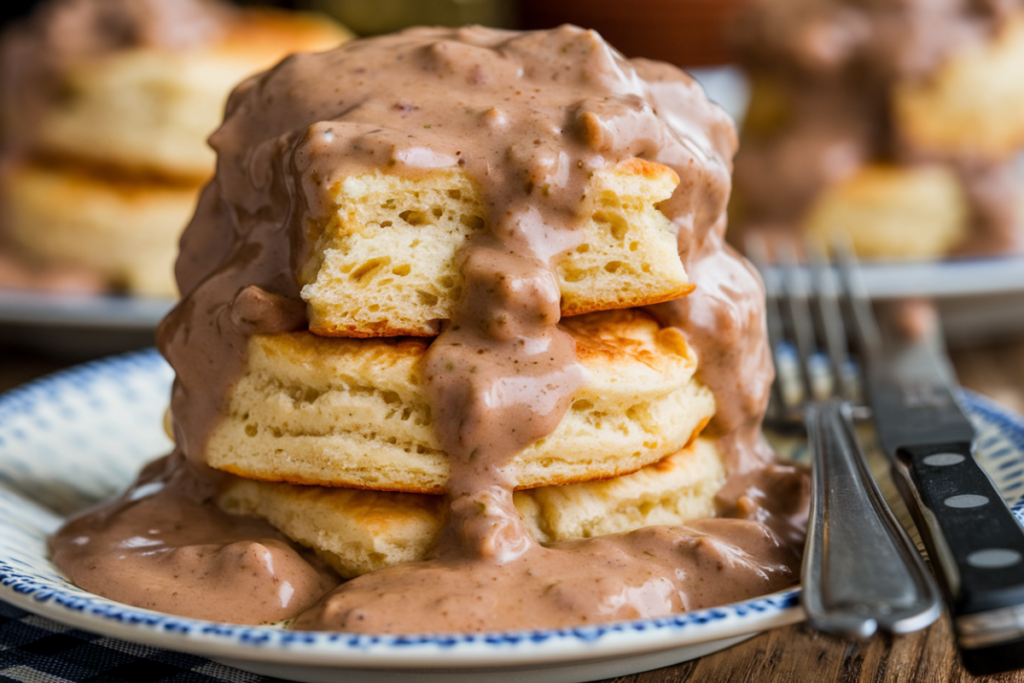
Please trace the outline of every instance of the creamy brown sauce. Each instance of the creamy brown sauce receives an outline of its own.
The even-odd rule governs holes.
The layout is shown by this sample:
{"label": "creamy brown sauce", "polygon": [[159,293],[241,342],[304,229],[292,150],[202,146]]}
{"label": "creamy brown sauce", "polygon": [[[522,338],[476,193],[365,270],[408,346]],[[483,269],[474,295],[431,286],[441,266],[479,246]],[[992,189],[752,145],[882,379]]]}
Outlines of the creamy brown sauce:
{"label": "creamy brown sauce", "polygon": [[376,633],[408,633],[553,628],[659,616],[728,603],[792,585],[792,552],[758,522],[725,519],[708,519],[677,527],[651,527],[631,533],[539,547],[524,540],[523,547],[503,556],[395,566],[346,583],[296,620],[295,628],[318,630],[324,629]]}
{"label": "creamy brown sauce", "polygon": [[821,191],[869,163],[938,164],[954,169],[962,183],[971,213],[965,241],[954,249],[957,254],[987,254],[1024,249],[1022,218],[1016,214],[1015,159],[990,159],[928,153],[901,136],[891,121],[891,92],[895,82],[925,82],[955,52],[988,41],[1013,14],[1024,10],[1022,0],[953,0],[934,2],[839,0],[757,0],[736,30],[735,42],[742,61],[755,80],[763,79],[784,102],[768,132],[748,125],[736,160],[735,183],[741,202],[730,238],[740,245],[745,234],[755,230],[770,238],[791,235]]}
{"label": "creamy brown sauce", "polygon": [[[743,599],[795,583],[807,503],[806,472],[777,462],[759,434],[772,374],[765,338],[762,291],[758,277],[723,242],[731,157],[737,144],[731,123],[688,76],[667,65],[625,60],[591,32],[565,26],[554,31],[520,34],[482,29],[420,30],[348,44],[330,53],[296,56],[240,86],[230,99],[224,124],[212,137],[219,166],[184,237],[176,272],[183,300],[159,327],[159,346],[177,373],[171,400],[178,453],[162,476],[166,481],[211,476],[202,464],[207,437],[221,414],[227,390],[243,370],[249,335],[304,327],[296,274],[309,252],[318,221],[332,212],[328,189],[348,175],[380,169],[415,177],[437,168],[461,167],[480,187],[488,209],[487,230],[460,254],[467,292],[427,353],[427,384],[436,429],[452,463],[447,523],[428,560],[374,572],[327,592],[310,580],[292,605],[317,603],[297,616],[296,627],[374,632],[444,632],[561,626],[661,615]],[[715,394],[717,409],[710,429],[717,437],[730,477],[718,500],[719,518],[543,547],[531,539],[514,507],[504,468],[517,450],[554,431],[583,377],[570,336],[558,330],[559,291],[550,260],[579,243],[577,206],[591,171],[635,157],[669,165],[682,179],[675,195],[661,206],[679,234],[680,255],[697,289],[686,298],[650,308],[663,323],[680,327],[698,356],[700,378]],[[139,502],[129,496],[72,521],[52,539],[57,563],[79,581],[70,564],[110,566],[109,556],[154,522],[135,518]],[[189,560],[192,574],[219,573],[224,562],[192,551],[193,544],[230,548],[229,555],[250,556],[246,543],[266,534],[260,529],[211,538],[176,535],[163,544]],[[139,587],[177,585],[168,563],[145,562],[132,578]],[[114,597],[123,576],[93,571],[87,589]],[[182,599],[171,611],[197,617],[205,590],[195,589],[193,603]],[[204,507],[193,527],[205,526],[209,509]],[[273,581],[262,575],[263,589],[274,595]],[[222,616],[237,609],[225,595]]]}
{"label": "creamy brown sauce", "polygon": [[196,475],[177,455],[150,463],[130,490],[116,500],[65,524],[53,541],[53,558],[76,585],[118,601],[145,608],[199,618],[247,624],[259,624],[290,619],[310,607],[318,597],[339,583],[335,574],[310,554],[297,551],[280,533],[259,519],[232,516],[220,511],[213,502],[214,483]]}

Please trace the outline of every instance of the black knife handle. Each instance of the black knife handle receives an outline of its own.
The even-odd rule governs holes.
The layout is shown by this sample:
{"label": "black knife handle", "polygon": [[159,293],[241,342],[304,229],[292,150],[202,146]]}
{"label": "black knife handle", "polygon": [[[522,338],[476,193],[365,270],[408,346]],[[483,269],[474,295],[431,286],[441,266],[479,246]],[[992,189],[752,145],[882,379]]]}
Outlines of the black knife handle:
{"label": "black knife handle", "polygon": [[936,571],[944,585],[965,665],[977,674],[1024,667],[1024,648],[1007,646],[1024,638],[1024,532],[992,481],[973,457],[970,442],[900,448],[897,453],[895,479],[914,516]]}

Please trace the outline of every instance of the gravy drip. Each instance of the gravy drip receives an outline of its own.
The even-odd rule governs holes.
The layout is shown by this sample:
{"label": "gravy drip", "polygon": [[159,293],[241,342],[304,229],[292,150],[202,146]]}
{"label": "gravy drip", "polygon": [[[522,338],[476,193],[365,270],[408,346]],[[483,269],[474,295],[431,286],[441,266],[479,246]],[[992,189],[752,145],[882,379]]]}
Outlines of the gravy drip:
{"label": "gravy drip", "polygon": [[735,47],[754,80],[775,93],[767,96],[781,105],[763,121],[745,125],[742,148],[736,158],[735,183],[743,204],[731,235],[739,241],[749,229],[784,235],[794,230],[821,191],[872,162],[945,165],[958,173],[971,213],[966,240],[954,250],[962,254],[980,254],[1021,249],[1021,220],[1016,214],[1015,159],[996,159],[927,152],[900,136],[892,123],[890,93],[897,82],[925,82],[952,53],[989,40],[1013,13],[1024,11],[1022,0],[944,0],[924,3],[913,0],[757,0],[736,28]]}
{"label": "gravy drip", "polygon": [[[728,602],[785,587],[795,582],[807,501],[805,472],[777,463],[759,434],[772,371],[765,340],[762,288],[754,272],[723,243],[730,163],[737,142],[731,123],[690,77],[667,65],[624,59],[592,32],[568,26],[544,32],[519,33],[481,29],[421,29],[347,44],[329,53],[292,56],[268,73],[246,81],[231,95],[224,124],[210,139],[218,154],[218,168],[184,237],[176,272],[183,299],[159,327],[159,346],[177,372],[171,401],[179,462],[202,474],[206,441],[224,406],[226,391],[242,372],[250,335],[305,327],[296,275],[332,210],[331,188],[346,177],[379,169],[418,178],[436,169],[461,168],[480,186],[487,208],[487,229],[460,253],[466,293],[427,352],[425,370],[434,423],[451,462],[448,520],[428,560],[377,571],[338,586],[295,620],[296,628],[377,632],[451,632],[552,627],[661,615]],[[719,502],[720,518],[542,547],[531,538],[515,509],[505,468],[516,451],[553,431],[585,377],[570,337],[557,328],[561,307],[551,258],[581,243],[579,201],[592,171],[636,156],[675,168],[682,182],[662,208],[679,234],[680,255],[698,289],[683,300],[651,308],[665,324],[679,325],[698,355],[700,377],[716,396],[717,411],[713,424],[730,476]],[[76,521],[88,536],[92,517],[122,516],[117,504]],[[58,549],[72,537],[64,529],[53,542]]]}

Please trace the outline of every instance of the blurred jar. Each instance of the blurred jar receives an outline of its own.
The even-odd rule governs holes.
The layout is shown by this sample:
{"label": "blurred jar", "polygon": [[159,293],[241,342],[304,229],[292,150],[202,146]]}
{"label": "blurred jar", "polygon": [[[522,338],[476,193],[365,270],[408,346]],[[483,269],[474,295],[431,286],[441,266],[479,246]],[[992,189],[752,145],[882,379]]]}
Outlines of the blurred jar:
{"label": "blurred jar", "polygon": [[514,13],[511,0],[308,0],[309,7],[331,15],[360,35],[371,35],[389,32],[415,25],[454,26],[473,24],[496,27],[507,27],[513,25]]}
{"label": "blurred jar", "polygon": [[570,23],[597,30],[605,39],[628,57],[643,57],[665,61],[686,67],[725,64],[734,61],[729,49],[727,35],[731,23],[750,0],[520,0],[520,19],[524,28],[539,29]]}

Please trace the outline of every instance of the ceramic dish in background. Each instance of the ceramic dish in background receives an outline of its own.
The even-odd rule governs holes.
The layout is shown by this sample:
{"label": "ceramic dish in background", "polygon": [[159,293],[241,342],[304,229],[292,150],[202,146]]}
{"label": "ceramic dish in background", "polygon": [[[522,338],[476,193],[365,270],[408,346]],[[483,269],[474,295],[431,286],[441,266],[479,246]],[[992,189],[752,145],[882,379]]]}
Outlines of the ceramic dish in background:
{"label": "ceramic dish in background", "polygon": [[[90,363],[39,380],[0,397],[0,599],[74,627],[138,643],[203,655],[240,668],[299,681],[335,681],[341,675],[352,681],[528,681],[532,683],[597,680],[667,666],[728,647],[759,632],[803,620],[798,588],[732,605],[656,619],[558,630],[442,636],[372,636],[288,631],[270,627],[250,627],[188,619],[125,606],[84,591],[68,583],[47,559],[46,538],[68,514],[111,496],[127,485],[144,462],[170,449],[161,425],[173,373],[156,352],[146,351]],[[977,395],[965,394],[966,408],[979,429],[979,457],[1009,501],[1020,507],[1024,486],[1024,421]],[[803,448],[799,441],[784,446],[799,457]]]}
{"label": "ceramic dish in background", "polygon": [[0,343],[44,351],[62,358],[84,359],[152,346],[157,324],[175,304],[171,299],[137,297],[126,295],[58,294],[4,289],[0,288]]}
{"label": "ceramic dish in background", "polygon": [[56,294],[0,289],[0,323],[22,325],[69,327],[77,326],[130,331],[151,331],[175,303],[171,299],[136,297],[125,295],[94,295]]}
{"label": "ceramic dish in background", "polygon": [[[928,299],[934,302],[940,317],[947,345],[955,348],[981,345],[1024,335],[1024,255],[1007,255],[998,257],[952,259],[943,261],[882,261],[862,262],[860,267],[861,278],[867,294],[875,303],[911,299]],[[762,276],[780,281],[783,277],[781,269],[768,266]],[[812,277],[809,269],[803,268],[805,278]]]}
{"label": "ceramic dish in background", "polygon": [[750,88],[748,80],[743,72],[739,67],[731,65],[722,66],[695,68],[687,68],[686,71],[698,81],[704,89],[709,99],[719,105],[730,115],[738,129],[742,126],[750,96]]}

